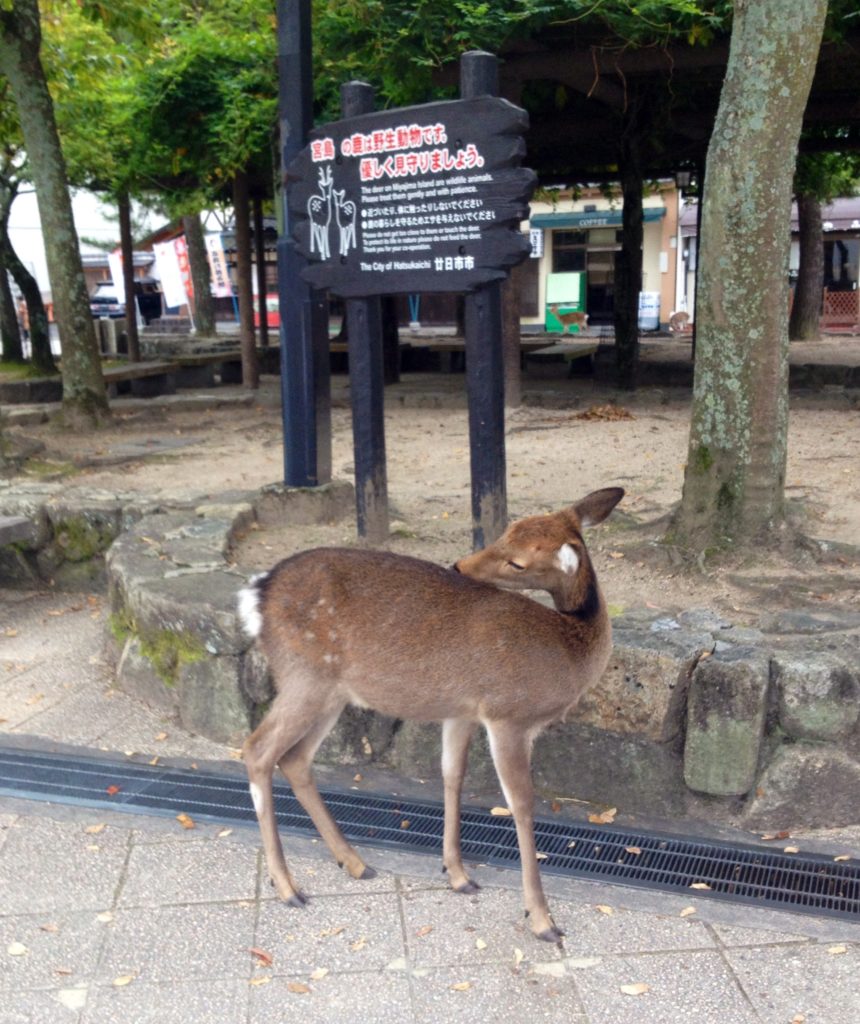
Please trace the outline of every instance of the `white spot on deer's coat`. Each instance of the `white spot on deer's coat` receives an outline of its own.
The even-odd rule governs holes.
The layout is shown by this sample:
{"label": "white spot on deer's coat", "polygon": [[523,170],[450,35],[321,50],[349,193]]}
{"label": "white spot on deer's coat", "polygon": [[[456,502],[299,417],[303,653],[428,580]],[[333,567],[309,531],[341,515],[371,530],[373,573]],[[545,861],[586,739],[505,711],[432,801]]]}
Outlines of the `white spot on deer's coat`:
{"label": "white spot on deer's coat", "polygon": [[255,811],[258,815],[261,811],[262,801],[262,793],[258,786],[254,783],[250,783],[249,788],[252,801]]}
{"label": "white spot on deer's coat", "polygon": [[255,575],[249,582],[249,586],[240,590],[237,596],[238,616],[246,633],[253,637],[259,636],[263,625],[263,621],[259,606],[260,602],[260,595],[257,583],[264,577]]}
{"label": "white spot on deer's coat", "polygon": [[562,571],[571,575],[576,572],[579,566],[579,558],[574,548],[569,544],[563,544],[558,550],[556,560],[556,564]]}

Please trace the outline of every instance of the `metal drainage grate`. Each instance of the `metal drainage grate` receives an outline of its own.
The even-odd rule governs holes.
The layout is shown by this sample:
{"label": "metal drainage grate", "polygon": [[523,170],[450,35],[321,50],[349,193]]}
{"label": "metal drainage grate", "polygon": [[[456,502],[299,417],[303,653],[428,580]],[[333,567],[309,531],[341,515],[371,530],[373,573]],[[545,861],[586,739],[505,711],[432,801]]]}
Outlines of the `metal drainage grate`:
{"label": "metal drainage grate", "polygon": [[[815,854],[793,855],[760,847],[707,840],[691,840],[667,834],[539,819],[534,824],[543,872],[679,893],[696,886],[695,895],[796,912],[860,920],[860,864]],[[0,748],[0,795],[165,816],[183,812],[205,821],[255,823],[246,783],[242,778],[190,770],[156,768],[138,764]],[[350,842],[441,855],[443,816],[442,804],[349,792],[323,792],[324,799]],[[464,808],[460,822],[464,859],[509,867],[519,861],[514,820],[491,816],[485,809]],[[279,826],[288,832],[316,835],[312,824],[287,787],[275,786],[275,803]]]}

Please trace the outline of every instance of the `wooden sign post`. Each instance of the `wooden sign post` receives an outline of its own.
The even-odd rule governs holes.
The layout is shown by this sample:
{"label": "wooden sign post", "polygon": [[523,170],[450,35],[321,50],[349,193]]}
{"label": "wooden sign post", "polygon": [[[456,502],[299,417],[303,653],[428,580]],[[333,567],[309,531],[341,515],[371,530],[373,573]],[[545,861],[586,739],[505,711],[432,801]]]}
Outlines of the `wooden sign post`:
{"label": "wooden sign post", "polygon": [[290,220],[297,250],[309,261],[300,274],[314,289],[327,288],[347,300],[359,535],[378,541],[387,536],[387,496],[382,408],[382,344],[378,297],[388,293],[467,292],[466,343],[472,476],[473,543],[477,548],[496,538],[505,526],[506,511],[500,281],[529,254],[529,240],[518,230],[536,181],[533,171],[518,166],[526,148],[522,136],[528,125],[527,113],[497,96],[497,58],[487,53],[468,53],[461,58],[461,99],[374,113],[371,87],[352,82],[341,91],[345,119],[313,130],[309,143],[287,168]]}

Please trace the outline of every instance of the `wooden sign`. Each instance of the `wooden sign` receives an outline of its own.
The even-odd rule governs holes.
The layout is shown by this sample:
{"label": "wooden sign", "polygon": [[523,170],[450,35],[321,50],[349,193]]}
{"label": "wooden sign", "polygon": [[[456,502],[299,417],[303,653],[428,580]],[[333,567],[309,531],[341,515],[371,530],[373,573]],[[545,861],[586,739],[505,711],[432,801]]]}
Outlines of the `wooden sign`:
{"label": "wooden sign", "polygon": [[533,171],[518,166],[526,149],[522,136],[528,125],[528,113],[503,99],[486,96],[365,114],[324,125],[311,133],[310,143],[287,168],[291,229],[299,251],[310,262],[301,275],[312,286],[347,298],[399,293],[471,291],[485,283],[504,278],[508,269],[530,255],[530,239],[519,231],[519,222],[528,217],[528,202],[537,180]]}

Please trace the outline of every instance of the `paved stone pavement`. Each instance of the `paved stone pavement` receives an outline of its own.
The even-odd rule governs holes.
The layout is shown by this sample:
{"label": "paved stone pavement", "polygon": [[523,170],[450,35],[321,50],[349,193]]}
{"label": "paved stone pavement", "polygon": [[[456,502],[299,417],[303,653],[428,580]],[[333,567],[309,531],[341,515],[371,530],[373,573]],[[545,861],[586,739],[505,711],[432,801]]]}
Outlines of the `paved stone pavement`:
{"label": "paved stone pavement", "polygon": [[[302,912],[278,903],[266,882],[255,828],[198,823],[188,830],[175,820],[0,798],[0,1024],[174,1024],[268,1024],[272,1022],[444,1022],[467,1013],[472,1020],[516,1022],[542,1020],[586,1024],[856,1024],[860,1021],[860,925],[553,877],[545,879],[555,918],[568,935],[562,950],[533,939],[522,918],[518,873],[478,865],[473,872],[484,887],[475,897],[457,896],[446,887],[436,859],[369,849],[366,857],[380,872],[373,881],[353,882],[335,866],[316,840],[287,838],[289,861],[313,900]],[[102,597],[0,590],[0,740],[41,747],[53,743],[177,763],[224,761],[232,753],[209,741],[181,733],[174,723],[111,688],[111,665],[104,648],[105,609]],[[806,849],[860,855],[860,830],[792,839]]]}

